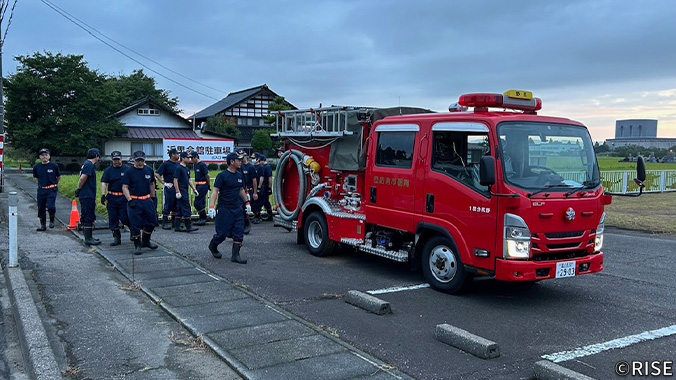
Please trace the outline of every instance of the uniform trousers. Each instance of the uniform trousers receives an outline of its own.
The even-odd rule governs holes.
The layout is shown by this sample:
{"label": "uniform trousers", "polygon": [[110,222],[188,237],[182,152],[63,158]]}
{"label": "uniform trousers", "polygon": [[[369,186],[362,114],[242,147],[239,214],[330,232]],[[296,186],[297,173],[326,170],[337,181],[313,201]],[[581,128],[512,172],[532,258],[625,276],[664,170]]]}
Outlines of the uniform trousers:
{"label": "uniform trousers", "polygon": [[232,237],[234,242],[242,243],[244,234],[244,216],[241,207],[227,208],[229,207],[218,207],[217,214],[215,220],[215,228],[216,232],[213,236],[214,243],[219,244],[223,242],[228,237]]}
{"label": "uniform trousers", "polygon": [[39,219],[46,219],[46,212],[49,212],[50,216],[55,214],[56,210],[55,205],[55,201],[59,190],[55,187],[50,189],[46,189],[38,188],[37,192],[38,214]]}
{"label": "uniform trousers", "polygon": [[150,234],[158,224],[157,219],[156,203],[153,199],[137,200],[132,203],[134,207],[127,205],[127,211],[131,225],[130,226],[132,236],[139,236],[142,230]]}
{"label": "uniform trousers", "polygon": [[175,214],[177,210],[177,206],[176,191],[174,187],[168,188],[164,186],[164,205],[162,213],[164,216],[168,216],[171,212]]}
{"label": "uniform trousers", "polygon": [[95,208],[96,203],[95,198],[91,197],[85,198],[80,198],[81,212],[81,223],[86,226],[92,225],[96,219]]}
{"label": "uniform trousers", "polygon": [[119,222],[121,221],[123,225],[128,225],[129,227],[130,223],[127,211],[127,199],[123,196],[119,196],[108,194],[107,197],[107,209],[109,217],[109,227],[112,232],[119,227]]}

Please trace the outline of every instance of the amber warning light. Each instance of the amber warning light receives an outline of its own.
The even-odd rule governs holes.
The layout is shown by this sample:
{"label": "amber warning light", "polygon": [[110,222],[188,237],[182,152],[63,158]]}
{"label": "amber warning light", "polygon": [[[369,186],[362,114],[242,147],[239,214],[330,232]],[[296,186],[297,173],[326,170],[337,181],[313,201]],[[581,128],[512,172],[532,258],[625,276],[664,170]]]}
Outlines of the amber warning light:
{"label": "amber warning light", "polygon": [[501,94],[467,94],[460,96],[458,103],[460,106],[471,107],[475,107],[475,112],[482,111],[490,107],[497,108],[503,108],[521,110],[527,113],[534,113],[542,108],[542,102],[540,98],[534,98],[532,92],[517,90],[511,90]]}

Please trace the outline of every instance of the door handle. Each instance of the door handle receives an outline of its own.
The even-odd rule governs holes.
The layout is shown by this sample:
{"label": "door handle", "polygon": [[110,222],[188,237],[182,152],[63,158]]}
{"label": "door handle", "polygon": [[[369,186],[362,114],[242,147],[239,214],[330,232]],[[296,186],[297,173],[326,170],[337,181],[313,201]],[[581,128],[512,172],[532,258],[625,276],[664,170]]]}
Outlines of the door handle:
{"label": "door handle", "polygon": [[375,204],[377,199],[377,191],[376,187],[371,187],[370,194],[370,202],[373,204]]}
{"label": "door handle", "polygon": [[434,211],[434,198],[435,198],[434,194],[427,194],[426,201],[426,212],[429,213],[433,213]]}

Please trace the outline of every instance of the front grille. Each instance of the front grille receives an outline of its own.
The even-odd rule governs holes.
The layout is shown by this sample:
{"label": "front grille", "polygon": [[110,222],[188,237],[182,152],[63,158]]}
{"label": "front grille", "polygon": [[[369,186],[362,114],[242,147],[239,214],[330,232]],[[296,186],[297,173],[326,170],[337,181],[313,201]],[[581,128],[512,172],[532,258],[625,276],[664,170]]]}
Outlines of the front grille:
{"label": "front grille", "polygon": [[552,239],[570,238],[575,237],[579,237],[583,235],[585,231],[576,231],[574,232],[553,233],[546,233],[544,234],[547,238]]}
{"label": "front grille", "polygon": [[584,250],[577,250],[575,251],[566,252],[558,253],[554,253],[538,254],[533,256],[533,261],[546,261],[565,260],[579,258],[584,257],[590,255]]}
{"label": "front grille", "polygon": [[582,243],[578,242],[572,242],[574,243],[556,244],[546,244],[547,248],[552,249],[562,249],[573,248],[580,247],[578,246]]}

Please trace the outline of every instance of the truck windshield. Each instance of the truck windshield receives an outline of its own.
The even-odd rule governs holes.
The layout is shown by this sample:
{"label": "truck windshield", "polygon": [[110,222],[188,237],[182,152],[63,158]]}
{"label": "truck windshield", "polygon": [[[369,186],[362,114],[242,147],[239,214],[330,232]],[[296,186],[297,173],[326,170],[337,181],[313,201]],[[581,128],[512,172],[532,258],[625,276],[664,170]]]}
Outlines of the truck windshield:
{"label": "truck windshield", "polygon": [[520,188],[537,191],[558,192],[568,192],[585,188],[591,189],[600,185],[600,174],[590,135],[585,127],[572,125],[529,122],[505,122],[498,125],[503,176],[506,182]]}

